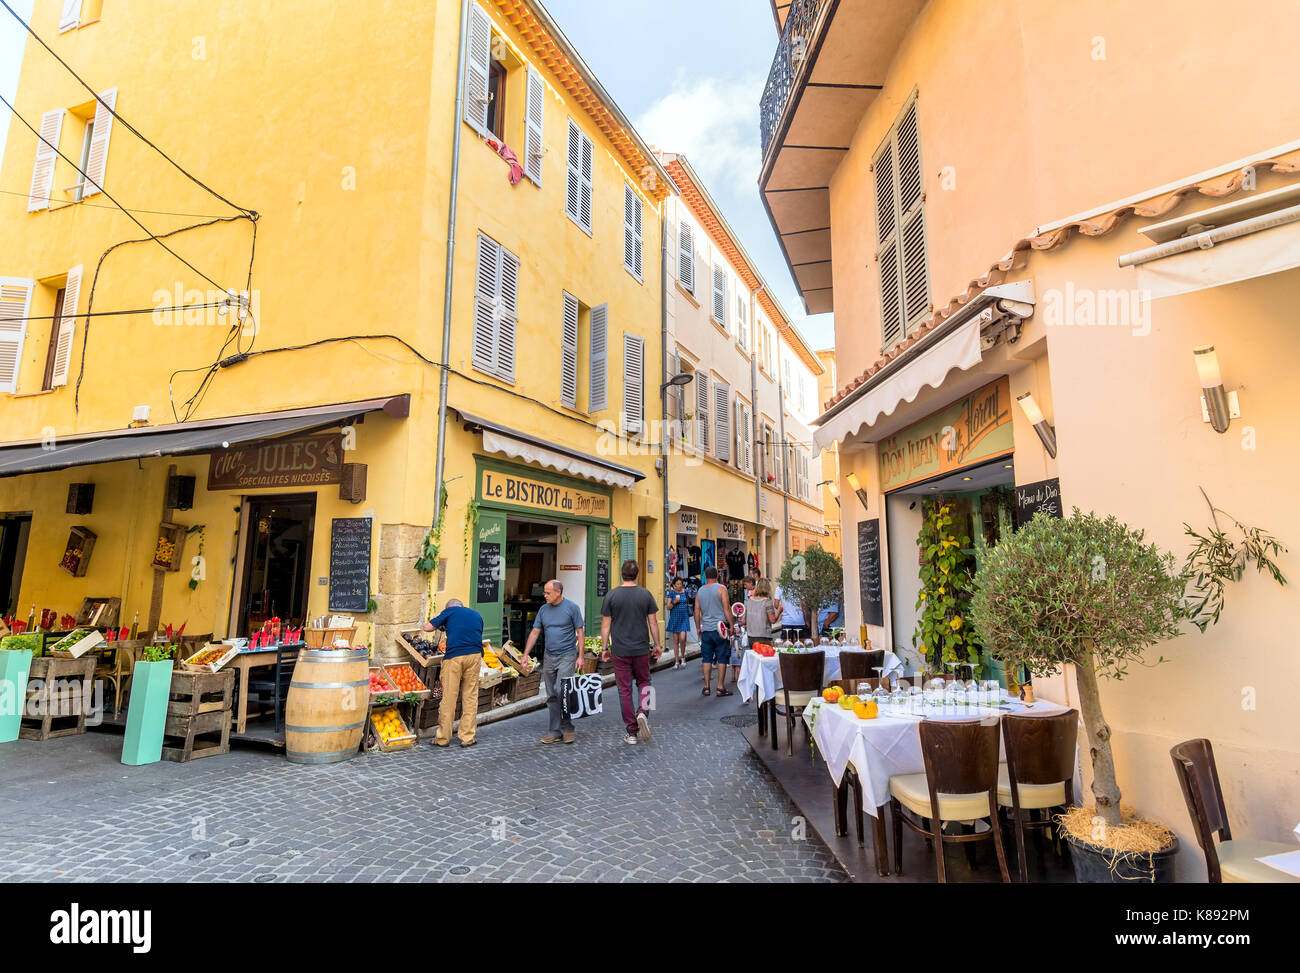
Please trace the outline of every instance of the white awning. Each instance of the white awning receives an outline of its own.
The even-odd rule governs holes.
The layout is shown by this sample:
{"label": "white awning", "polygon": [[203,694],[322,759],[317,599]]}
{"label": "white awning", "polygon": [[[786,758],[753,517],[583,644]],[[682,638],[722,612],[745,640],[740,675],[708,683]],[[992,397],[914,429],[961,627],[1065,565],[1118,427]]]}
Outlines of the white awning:
{"label": "white awning", "polygon": [[1292,222],[1214,244],[1206,249],[1194,249],[1142,263],[1137,265],[1138,287],[1152,298],[1169,297],[1294,269],[1300,265],[1300,222]]}
{"label": "white awning", "polygon": [[856,434],[865,426],[874,425],[881,416],[892,414],[902,402],[913,402],[925,386],[939,388],[952,370],[970,368],[981,361],[981,319],[976,315],[946,336],[828,420],[814,432],[814,444],[821,451]]}
{"label": "white awning", "polygon": [[547,467],[566,473],[630,490],[636,482],[634,477],[595,463],[586,461],[524,440],[515,438],[485,427],[482,431],[483,449]]}

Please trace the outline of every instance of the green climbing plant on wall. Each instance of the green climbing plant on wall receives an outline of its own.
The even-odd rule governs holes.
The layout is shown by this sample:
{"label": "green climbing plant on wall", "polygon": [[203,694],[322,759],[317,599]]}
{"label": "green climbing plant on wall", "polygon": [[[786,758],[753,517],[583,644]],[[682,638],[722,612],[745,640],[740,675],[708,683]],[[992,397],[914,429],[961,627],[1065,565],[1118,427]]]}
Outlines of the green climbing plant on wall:
{"label": "green climbing plant on wall", "polygon": [[923,499],[923,520],[917,543],[921,551],[920,590],[916,604],[921,613],[913,640],[914,646],[936,671],[942,671],[943,663],[979,661],[979,646],[966,619],[971,599],[974,559],[964,549],[971,545],[971,539],[955,529],[954,506],[950,498],[936,497]]}
{"label": "green climbing plant on wall", "polygon": [[417,571],[431,578],[437,566],[443,528],[446,518],[448,493],[445,483],[441,487],[439,511],[437,520],[426,533],[423,539],[420,554],[414,565]]}
{"label": "green climbing plant on wall", "polygon": [[465,517],[465,527],[463,539],[463,550],[465,562],[469,563],[472,550],[474,536],[477,530],[480,509],[478,501],[474,500],[467,506]]}

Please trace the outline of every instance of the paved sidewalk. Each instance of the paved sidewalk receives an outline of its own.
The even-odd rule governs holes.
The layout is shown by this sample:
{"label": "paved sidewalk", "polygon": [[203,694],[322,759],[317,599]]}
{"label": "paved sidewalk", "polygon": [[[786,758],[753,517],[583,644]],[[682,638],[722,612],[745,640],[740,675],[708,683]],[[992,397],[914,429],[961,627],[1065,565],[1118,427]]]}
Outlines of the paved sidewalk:
{"label": "paved sidewalk", "polygon": [[624,745],[616,690],[606,690],[604,714],[578,722],[578,744],[542,746],[545,710],[483,727],[474,748],[434,750],[426,744],[406,753],[361,755],[346,764],[323,767],[294,766],[272,752],[246,749],[184,765],[166,762],[136,769],[120,765],[121,734],[92,732],[80,737],[0,745],[0,880],[107,881],[408,881],[480,880],[638,881],[845,881],[846,876],[753,755],[740,732],[721,718],[754,716],[739,698],[700,697],[698,661],[685,670],[655,672],[654,742]]}

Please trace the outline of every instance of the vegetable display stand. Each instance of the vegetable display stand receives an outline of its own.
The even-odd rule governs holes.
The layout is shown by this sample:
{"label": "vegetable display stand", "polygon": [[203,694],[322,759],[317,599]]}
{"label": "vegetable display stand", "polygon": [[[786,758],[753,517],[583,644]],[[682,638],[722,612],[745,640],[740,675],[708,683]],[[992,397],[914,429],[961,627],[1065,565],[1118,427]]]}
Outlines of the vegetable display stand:
{"label": "vegetable display stand", "polygon": [[85,719],[92,697],[95,656],[86,656],[77,660],[43,656],[31,660],[19,735],[23,739],[40,741],[85,733]]}
{"label": "vegetable display stand", "polygon": [[[15,700],[26,699],[26,688],[32,660],[32,651],[25,650],[0,650],[0,697]],[[0,706],[0,744],[18,740],[22,714],[16,706]]]}
{"label": "vegetable display stand", "polygon": [[165,760],[183,762],[229,752],[235,669],[213,673],[198,671],[172,672],[161,757]]}
{"label": "vegetable display stand", "polygon": [[308,626],[305,630],[304,635],[307,647],[317,649],[323,648],[328,649],[334,649],[336,640],[341,639],[351,645],[355,637],[357,627],[341,628],[325,628]]}
{"label": "vegetable display stand", "polygon": [[135,766],[156,762],[161,759],[164,732],[170,695],[173,661],[166,660],[157,662],[137,662],[133,668],[131,692],[128,706],[127,723],[123,746],[122,763]]}

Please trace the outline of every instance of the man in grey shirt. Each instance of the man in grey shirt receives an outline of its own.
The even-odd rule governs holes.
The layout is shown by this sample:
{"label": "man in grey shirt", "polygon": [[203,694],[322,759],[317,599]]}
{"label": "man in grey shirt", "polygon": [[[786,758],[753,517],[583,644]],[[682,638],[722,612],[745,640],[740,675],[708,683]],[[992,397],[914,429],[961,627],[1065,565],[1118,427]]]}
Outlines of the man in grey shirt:
{"label": "man in grey shirt", "polygon": [[562,741],[568,745],[576,741],[572,720],[564,710],[560,687],[562,682],[573,675],[579,669],[583,646],[584,620],[582,612],[577,604],[563,597],[563,585],[557,580],[550,580],[544,587],[545,604],[538,611],[523,654],[523,659],[528,660],[537,640],[539,630],[545,630],[545,650],[542,663],[542,672],[549,714],[549,731],[540,741],[545,744]]}

